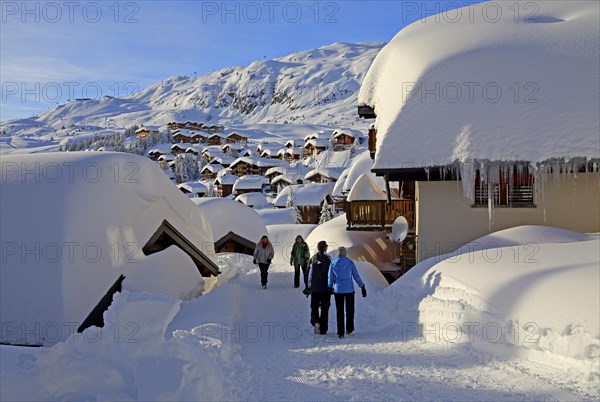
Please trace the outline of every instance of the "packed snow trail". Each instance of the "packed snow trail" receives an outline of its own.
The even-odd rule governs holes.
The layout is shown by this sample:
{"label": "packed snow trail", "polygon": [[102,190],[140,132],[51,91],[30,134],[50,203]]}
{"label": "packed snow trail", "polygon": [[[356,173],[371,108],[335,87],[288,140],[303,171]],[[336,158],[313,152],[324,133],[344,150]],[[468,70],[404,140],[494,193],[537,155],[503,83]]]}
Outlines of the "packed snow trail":
{"label": "packed snow trail", "polygon": [[566,371],[522,360],[503,361],[465,345],[450,347],[417,339],[403,339],[400,329],[368,330],[366,312],[369,299],[357,298],[356,333],[339,341],[335,333],[335,305],[331,305],[329,333],[325,336],[315,336],[309,323],[309,301],[300,290],[292,287],[293,270],[288,266],[271,266],[268,290],[261,289],[258,270],[247,265],[238,276],[197,300],[184,304],[167,330],[167,334],[176,329],[187,331],[201,327],[202,338],[209,339],[230,349],[231,361],[222,368],[225,374],[224,399],[265,400],[381,400],[396,399],[493,400],[595,400],[599,395],[576,387]]}

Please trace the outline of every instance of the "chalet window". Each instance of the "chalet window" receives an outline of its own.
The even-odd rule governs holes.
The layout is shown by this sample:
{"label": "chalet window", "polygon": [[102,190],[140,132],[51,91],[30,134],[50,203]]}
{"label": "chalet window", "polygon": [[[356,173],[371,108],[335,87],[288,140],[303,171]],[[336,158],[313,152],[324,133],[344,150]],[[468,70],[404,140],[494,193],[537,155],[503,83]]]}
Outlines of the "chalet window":
{"label": "chalet window", "polygon": [[488,206],[488,198],[490,198],[494,206],[519,207],[535,207],[534,200],[534,183],[533,176],[527,172],[518,172],[515,166],[513,168],[505,171],[501,171],[499,176],[500,178],[499,182],[491,185],[482,180],[479,169],[476,174],[474,194],[475,201],[473,205],[475,207]]}

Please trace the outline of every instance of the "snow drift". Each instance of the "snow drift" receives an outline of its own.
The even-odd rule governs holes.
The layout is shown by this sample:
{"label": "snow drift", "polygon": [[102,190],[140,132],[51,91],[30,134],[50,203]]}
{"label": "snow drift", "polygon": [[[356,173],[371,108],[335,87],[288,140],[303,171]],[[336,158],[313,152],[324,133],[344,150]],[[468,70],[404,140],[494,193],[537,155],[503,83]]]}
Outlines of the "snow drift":
{"label": "snow drift", "polygon": [[[402,323],[404,330],[414,336],[421,336],[415,324],[421,324],[429,334],[429,341],[452,343],[468,340],[483,348],[498,351],[499,345],[516,345],[529,352],[532,358],[549,359],[553,356],[560,356],[562,364],[571,365],[598,374],[597,360],[600,355],[600,242],[598,235],[587,235],[554,228],[525,226],[506,230],[483,237],[466,245],[451,255],[431,258],[417,265],[380,294],[377,301],[386,307],[393,322]],[[518,353],[509,348],[510,353]]]}

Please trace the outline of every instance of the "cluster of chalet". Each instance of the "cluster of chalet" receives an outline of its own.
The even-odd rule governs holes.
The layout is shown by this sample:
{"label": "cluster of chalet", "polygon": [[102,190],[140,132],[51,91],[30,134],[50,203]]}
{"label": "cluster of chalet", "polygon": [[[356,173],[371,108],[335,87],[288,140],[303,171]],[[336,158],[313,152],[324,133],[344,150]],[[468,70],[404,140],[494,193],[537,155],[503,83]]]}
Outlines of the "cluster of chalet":
{"label": "cluster of chalet", "polygon": [[[258,142],[236,132],[228,132],[223,128],[189,121],[184,123],[171,122],[166,127],[172,135],[172,143],[157,144],[148,151],[147,156],[158,163],[165,172],[174,180],[178,154],[193,154],[199,158],[201,179],[178,184],[179,189],[191,198],[202,198],[223,197],[233,199],[254,209],[297,207],[303,223],[318,223],[324,203],[333,207],[335,203],[333,192],[335,183],[351,162],[352,149],[362,143],[363,137],[347,130],[325,130],[309,134],[303,138],[282,139],[277,142]],[[144,136],[150,134],[149,129],[139,129],[137,135]],[[292,200],[288,200],[291,188],[293,193]]]}

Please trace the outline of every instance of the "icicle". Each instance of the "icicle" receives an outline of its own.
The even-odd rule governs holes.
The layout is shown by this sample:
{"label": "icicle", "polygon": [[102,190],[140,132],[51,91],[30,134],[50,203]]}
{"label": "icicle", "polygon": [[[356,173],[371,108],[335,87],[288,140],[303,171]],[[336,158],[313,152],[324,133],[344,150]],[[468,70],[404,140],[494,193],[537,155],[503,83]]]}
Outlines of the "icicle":
{"label": "icicle", "polygon": [[463,197],[471,199],[474,203],[474,189],[475,185],[476,171],[474,163],[470,162],[460,162],[459,165],[460,177],[462,185]]}

